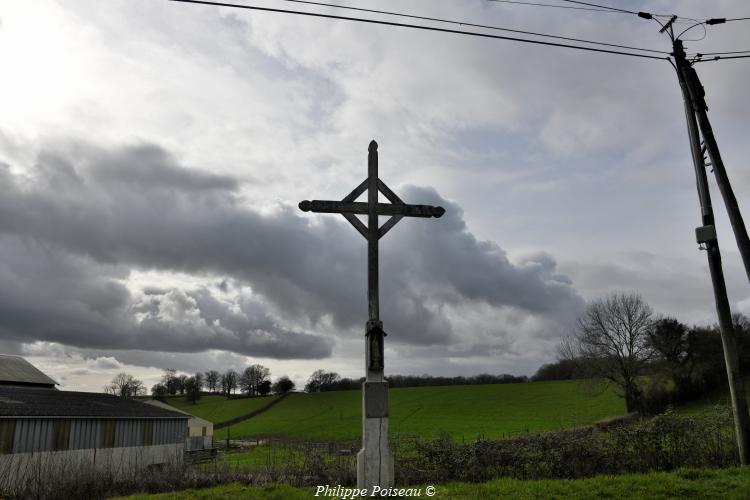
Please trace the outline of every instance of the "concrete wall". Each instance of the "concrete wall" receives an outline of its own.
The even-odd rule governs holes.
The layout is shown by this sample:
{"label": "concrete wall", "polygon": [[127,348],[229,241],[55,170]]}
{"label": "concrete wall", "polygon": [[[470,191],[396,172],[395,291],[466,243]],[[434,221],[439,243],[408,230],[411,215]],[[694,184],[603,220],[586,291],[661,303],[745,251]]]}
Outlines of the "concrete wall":
{"label": "concrete wall", "polygon": [[186,450],[191,451],[206,449],[210,449],[214,447],[213,440],[213,436],[208,435],[206,436],[193,436],[186,438]]}
{"label": "concrete wall", "polygon": [[0,491],[12,491],[25,481],[50,481],[57,477],[84,477],[88,475],[103,475],[120,479],[126,479],[137,474],[139,470],[160,464],[182,463],[185,447],[183,443],[146,446],[140,446],[99,449],[85,449],[58,451],[49,451],[29,453],[19,453],[0,455]]}
{"label": "concrete wall", "polygon": [[[195,417],[197,418],[191,418],[188,422],[188,437],[207,436],[213,436],[213,423],[203,419]],[[204,434],[203,428],[206,428]]]}

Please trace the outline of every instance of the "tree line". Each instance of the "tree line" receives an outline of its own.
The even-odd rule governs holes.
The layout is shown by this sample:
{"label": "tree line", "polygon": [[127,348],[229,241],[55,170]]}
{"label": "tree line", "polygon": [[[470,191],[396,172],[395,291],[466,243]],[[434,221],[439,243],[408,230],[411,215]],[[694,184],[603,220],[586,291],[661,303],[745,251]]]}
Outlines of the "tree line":
{"label": "tree line", "polygon": [[[696,399],[719,387],[726,387],[727,378],[719,326],[689,326],[672,317],[658,315],[638,294],[614,293],[590,303],[578,321],[574,332],[563,339],[559,347],[557,361],[541,366],[531,381],[595,378],[610,383],[624,399],[628,411],[651,413],[662,411],[668,405]],[[743,376],[750,373],[750,321],[743,314],[734,314],[733,327]]]}
{"label": "tree line", "polygon": [[[524,376],[515,376],[507,374],[496,375],[484,374],[466,377],[462,376],[449,377],[425,375],[393,375],[385,377],[391,388],[458,385],[497,384],[527,382],[528,378]],[[321,369],[312,373],[305,386],[305,391],[309,393],[342,390],[349,390],[360,389],[365,377],[356,379],[341,377],[337,372],[329,372]]]}
{"label": "tree line", "polygon": [[229,398],[237,396],[238,392],[247,396],[266,396],[272,393],[281,394],[291,391],[295,388],[294,382],[286,376],[281,376],[272,384],[270,374],[270,369],[260,364],[252,364],[240,372],[230,369],[222,373],[216,370],[211,370],[191,376],[183,374],[178,375],[175,369],[165,369],[161,382],[153,386],[151,390],[152,396],[158,399],[171,395],[185,395],[189,401],[196,402],[204,391],[211,394],[221,394]]}
{"label": "tree line", "polygon": [[[163,399],[169,396],[181,395],[194,404],[198,401],[203,393],[218,394],[224,395],[228,398],[237,397],[238,393],[248,396],[266,396],[272,393],[281,394],[291,391],[295,388],[295,384],[288,376],[282,376],[272,383],[269,369],[259,364],[249,366],[240,372],[230,369],[222,373],[215,370],[211,370],[204,372],[198,372],[191,376],[184,374],[178,374],[177,370],[172,368],[165,369],[160,382],[151,387],[151,394],[154,399]],[[103,392],[125,398],[131,398],[145,396],[147,392],[144,383],[127,373],[120,373],[104,388]]]}
{"label": "tree line", "polygon": [[[191,376],[184,374],[178,374],[177,370],[171,368],[165,369],[160,382],[151,387],[152,398],[161,399],[176,395],[185,396],[187,400],[196,403],[204,393],[224,395],[228,398],[243,396],[266,396],[270,394],[283,394],[295,389],[295,384],[288,376],[282,376],[272,383],[269,368],[255,363],[240,372],[230,369],[222,373],[216,370],[197,373]],[[449,377],[424,375],[392,375],[385,378],[391,387],[413,387],[459,385],[497,384],[527,382],[529,377],[506,374],[497,375],[485,374],[465,377],[461,376]],[[335,372],[320,369],[313,372],[303,388],[307,393],[360,389],[364,378],[353,379],[341,376]],[[105,392],[127,398],[146,396],[147,392],[143,382],[126,373],[120,373],[105,388]]]}

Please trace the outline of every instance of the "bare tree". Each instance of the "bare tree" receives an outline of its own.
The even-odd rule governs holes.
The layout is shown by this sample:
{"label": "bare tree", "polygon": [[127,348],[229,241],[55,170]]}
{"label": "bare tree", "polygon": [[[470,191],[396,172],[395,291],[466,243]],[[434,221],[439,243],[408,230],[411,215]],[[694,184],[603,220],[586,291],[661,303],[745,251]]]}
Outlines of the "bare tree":
{"label": "bare tree", "polygon": [[232,391],[236,390],[238,382],[238,375],[236,371],[230,368],[228,371],[221,375],[221,388],[223,393],[229,398],[230,398]]}
{"label": "bare tree", "polygon": [[199,400],[201,395],[200,393],[202,381],[197,377],[199,376],[187,377],[184,384],[185,394],[188,401],[194,404]]}
{"label": "bare tree", "polygon": [[135,378],[131,375],[123,372],[115,376],[109,384],[104,389],[104,393],[115,395],[124,398],[133,398],[133,397],[146,395],[147,392],[143,382]]}
{"label": "bare tree", "polygon": [[269,369],[259,364],[255,364],[246,368],[242,373],[239,379],[240,389],[252,395],[258,395],[261,385],[269,379],[270,373]]}
{"label": "bare tree", "polygon": [[580,317],[574,335],[563,339],[559,353],[568,359],[578,359],[587,375],[612,381],[622,392],[628,412],[638,410],[641,406],[643,395],[639,379],[645,372],[653,353],[649,340],[649,335],[653,326],[653,309],[637,294],[613,293],[588,305],[582,317]]}
{"label": "bare tree", "polygon": [[198,392],[202,391],[205,384],[204,377],[203,373],[197,371],[193,377],[195,380],[195,384],[197,387]]}
{"label": "bare tree", "polygon": [[216,392],[219,386],[221,374],[215,370],[210,370],[205,373],[205,383],[208,389],[208,391],[213,393]]}
{"label": "bare tree", "polygon": [[335,372],[327,372],[323,369],[319,369],[312,373],[305,387],[305,391],[309,393],[312,392],[318,392],[330,390],[333,384],[340,380],[339,374]]}
{"label": "bare tree", "polygon": [[168,394],[173,395],[177,393],[178,389],[179,380],[177,374],[176,369],[172,368],[164,369],[164,373],[162,376],[162,384],[166,387]]}
{"label": "bare tree", "polygon": [[186,386],[186,382],[188,378],[187,374],[182,374],[177,377],[176,386],[177,390],[181,396],[182,395],[185,394]]}

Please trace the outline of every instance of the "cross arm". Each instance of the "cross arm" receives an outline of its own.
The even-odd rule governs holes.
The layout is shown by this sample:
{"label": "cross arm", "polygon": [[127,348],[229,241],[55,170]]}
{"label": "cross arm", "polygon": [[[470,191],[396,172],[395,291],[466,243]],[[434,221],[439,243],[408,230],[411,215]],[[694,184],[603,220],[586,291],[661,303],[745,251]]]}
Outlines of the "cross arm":
{"label": "cross arm", "polygon": [[[308,212],[350,214],[361,214],[365,215],[369,213],[368,203],[360,202],[352,202],[321,200],[306,200],[299,203],[299,208],[303,211]],[[397,215],[411,217],[423,217],[427,218],[432,217],[439,218],[445,213],[445,209],[439,206],[408,204],[397,204],[377,203],[377,215]]]}

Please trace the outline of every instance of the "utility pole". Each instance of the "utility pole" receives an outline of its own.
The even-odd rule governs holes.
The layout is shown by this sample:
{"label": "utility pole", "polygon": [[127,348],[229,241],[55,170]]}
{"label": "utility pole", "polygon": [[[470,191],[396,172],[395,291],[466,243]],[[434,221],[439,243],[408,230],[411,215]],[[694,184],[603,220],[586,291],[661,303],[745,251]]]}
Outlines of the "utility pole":
{"label": "utility pole", "polygon": [[[696,114],[700,115],[696,106],[696,97],[699,95],[695,86],[698,82],[693,69],[687,60],[681,40],[675,40],[673,46],[678,78],[683,95],[687,126],[695,172],[698,193],[701,207],[702,225],[696,229],[696,240],[706,250],[715,299],[732,405],[735,429],[739,452],[740,464],[747,465],[750,461],[750,423],[744,385],[739,368],[739,362],[736,345],[736,337],[732,322],[731,313],[722,267],[719,247],[704,162],[703,151],[700,144],[699,129]],[[748,239],[738,209],[737,214],[746,239]],[[713,165],[716,171],[715,157],[711,155]],[[715,156],[721,161],[716,148]],[[734,198],[730,186],[728,193]],[[728,187],[728,179],[723,174]],[[749,264],[745,260],[746,269]]]}
{"label": "utility pole", "polygon": [[[739,206],[728,177],[719,150],[707,113],[708,108],[705,99],[705,91],[694,68],[684,58],[684,51],[681,40],[677,40],[675,44],[679,43],[683,56],[684,79],[691,104],[702,136],[705,149],[708,154],[715,177],[726,208],[748,278],[750,281],[750,239],[740,211]],[[677,52],[677,47],[675,47],[675,55]]]}

